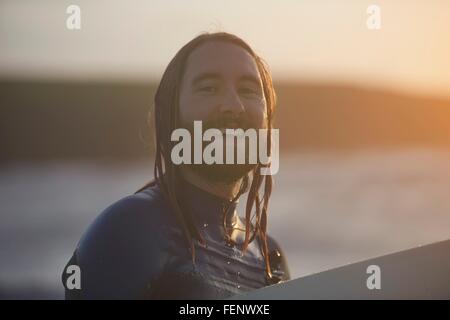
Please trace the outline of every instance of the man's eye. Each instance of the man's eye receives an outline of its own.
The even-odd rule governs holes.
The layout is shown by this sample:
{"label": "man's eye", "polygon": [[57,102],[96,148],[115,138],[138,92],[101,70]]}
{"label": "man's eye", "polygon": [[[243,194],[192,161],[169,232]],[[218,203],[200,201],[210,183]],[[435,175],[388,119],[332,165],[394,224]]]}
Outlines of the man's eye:
{"label": "man's eye", "polygon": [[238,91],[242,94],[247,95],[257,95],[259,94],[258,90],[251,88],[242,88]]}
{"label": "man's eye", "polygon": [[215,93],[217,91],[216,87],[212,86],[202,86],[204,87],[200,87],[199,90],[200,92],[209,93]]}

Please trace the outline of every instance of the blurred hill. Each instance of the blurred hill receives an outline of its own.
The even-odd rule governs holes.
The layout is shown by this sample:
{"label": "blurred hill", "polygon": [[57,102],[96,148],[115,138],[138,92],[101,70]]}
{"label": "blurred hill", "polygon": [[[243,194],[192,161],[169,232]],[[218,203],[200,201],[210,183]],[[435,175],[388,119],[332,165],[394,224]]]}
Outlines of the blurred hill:
{"label": "blurred hill", "polygon": [[[152,140],[147,122],[147,115],[151,106],[157,83],[79,82],[43,82],[0,80],[0,163],[31,160],[51,160],[93,158],[121,160],[133,160],[150,156],[152,151]],[[279,102],[275,123],[280,130],[281,150],[351,150],[357,148],[416,146],[441,146],[450,147],[450,100],[415,96],[379,90],[329,84],[319,85],[304,83],[275,83]]]}
{"label": "blurred hill", "polygon": [[358,148],[387,147],[433,146],[450,147],[450,100],[401,94],[387,91],[335,85],[282,84],[277,87],[277,93],[279,97],[277,123],[280,129],[280,138],[282,147],[290,149],[334,149],[334,151]]}

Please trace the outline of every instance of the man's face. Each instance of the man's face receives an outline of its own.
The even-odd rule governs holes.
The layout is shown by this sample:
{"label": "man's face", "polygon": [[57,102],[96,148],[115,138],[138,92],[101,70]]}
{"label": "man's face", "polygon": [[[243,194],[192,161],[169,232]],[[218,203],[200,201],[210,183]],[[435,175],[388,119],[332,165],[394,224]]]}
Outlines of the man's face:
{"label": "man's face", "polygon": [[[181,126],[187,128],[192,132],[193,122],[197,120],[202,121],[203,131],[212,128],[222,129],[229,128],[241,128],[245,130],[249,128],[259,129],[267,127],[267,110],[262,83],[255,60],[245,49],[231,43],[216,41],[210,41],[195,48],[188,58],[180,90],[179,111]],[[191,165],[195,170],[218,180],[228,179],[230,180],[240,178],[256,165],[233,165]]]}

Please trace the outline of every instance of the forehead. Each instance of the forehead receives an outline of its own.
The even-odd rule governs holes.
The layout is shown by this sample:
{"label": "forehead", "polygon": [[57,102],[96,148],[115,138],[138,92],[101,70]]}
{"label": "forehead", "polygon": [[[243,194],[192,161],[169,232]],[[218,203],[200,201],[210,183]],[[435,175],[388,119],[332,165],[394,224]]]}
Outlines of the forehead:
{"label": "forehead", "polygon": [[254,59],[244,48],[232,43],[221,41],[209,41],[194,49],[188,57],[183,81],[188,81],[203,73],[216,73],[225,78],[235,78],[237,79],[244,76],[252,76],[258,79],[260,79],[258,68]]}

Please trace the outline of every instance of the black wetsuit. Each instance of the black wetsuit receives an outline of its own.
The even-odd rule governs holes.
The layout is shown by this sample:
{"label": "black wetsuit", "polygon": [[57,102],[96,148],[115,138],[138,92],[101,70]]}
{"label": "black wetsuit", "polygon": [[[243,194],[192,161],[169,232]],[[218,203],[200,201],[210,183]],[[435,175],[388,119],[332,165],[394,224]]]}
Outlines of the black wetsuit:
{"label": "black wetsuit", "polygon": [[[196,242],[195,248],[196,256],[194,264],[184,235],[180,226],[158,186],[148,187],[137,193],[126,197],[116,202],[104,210],[91,225],[81,239],[72,257],[63,272],[62,277],[64,286],[69,274],[66,270],[68,265],[79,265],[81,272],[81,289],[65,290],[66,299],[222,299],[254,289],[263,287],[290,278],[284,254],[274,239],[268,236],[268,242],[273,276],[272,280],[266,277],[264,260],[261,253],[258,237],[251,242],[244,256],[241,256],[240,244],[244,238],[244,232],[238,232],[238,245],[234,246],[224,240],[223,209],[227,201],[202,190],[190,184],[186,184],[183,188],[182,202],[189,207],[194,222],[207,242],[206,247]],[[237,222],[237,226],[245,227],[241,218],[236,214],[236,202],[231,204],[226,216],[227,225],[232,225]]]}

